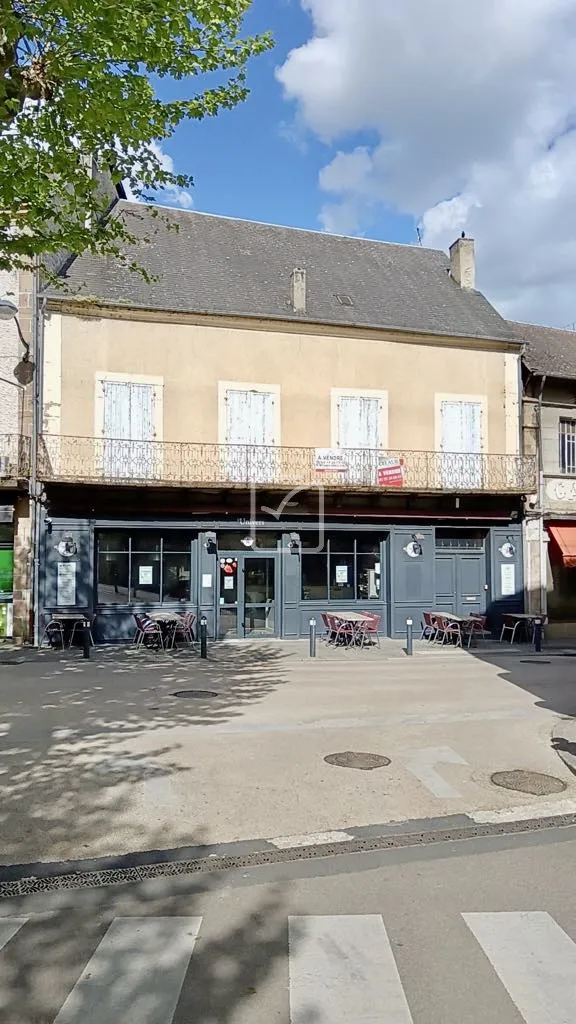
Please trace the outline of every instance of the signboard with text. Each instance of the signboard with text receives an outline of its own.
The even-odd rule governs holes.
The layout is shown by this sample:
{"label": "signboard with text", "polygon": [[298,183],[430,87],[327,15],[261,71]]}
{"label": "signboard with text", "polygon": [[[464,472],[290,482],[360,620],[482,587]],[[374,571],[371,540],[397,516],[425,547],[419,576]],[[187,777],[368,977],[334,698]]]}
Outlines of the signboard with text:
{"label": "signboard with text", "polygon": [[390,457],[388,458],[381,458],[378,467],[377,478],[379,487],[399,488],[404,486],[405,469],[403,458]]}
{"label": "signboard with text", "polygon": [[348,460],[345,452],[338,449],[322,448],[317,448],[315,451],[315,470],[318,472],[346,472],[349,467]]}

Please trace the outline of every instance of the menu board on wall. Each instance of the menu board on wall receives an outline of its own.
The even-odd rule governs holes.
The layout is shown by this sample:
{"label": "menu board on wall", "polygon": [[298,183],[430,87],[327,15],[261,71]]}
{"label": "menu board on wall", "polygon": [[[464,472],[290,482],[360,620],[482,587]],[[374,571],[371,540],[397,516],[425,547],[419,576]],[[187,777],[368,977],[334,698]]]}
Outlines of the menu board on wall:
{"label": "menu board on wall", "polygon": [[516,592],[515,575],[515,566],[512,564],[501,564],[501,596],[503,597],[514,596]]}
{"label": "menu board on wall", "polygon": [[57,606],[75,606],[76,602],[76,576],[77,564],[74,560],[73,562],[64,562],[58,563],[57,570]]}

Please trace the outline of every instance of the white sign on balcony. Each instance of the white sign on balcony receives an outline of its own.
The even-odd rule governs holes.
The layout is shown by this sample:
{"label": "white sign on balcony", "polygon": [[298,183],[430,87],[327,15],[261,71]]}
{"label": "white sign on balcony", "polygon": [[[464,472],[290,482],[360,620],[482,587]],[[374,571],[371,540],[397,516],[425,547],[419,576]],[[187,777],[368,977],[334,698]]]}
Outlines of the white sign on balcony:
{"label": "white sign on balcony", "polygon": [[349,467],[349,462],[346,453],[339,449],[325,448],[317,448],[315,451],[315,470],[318,472],[346,472]]}

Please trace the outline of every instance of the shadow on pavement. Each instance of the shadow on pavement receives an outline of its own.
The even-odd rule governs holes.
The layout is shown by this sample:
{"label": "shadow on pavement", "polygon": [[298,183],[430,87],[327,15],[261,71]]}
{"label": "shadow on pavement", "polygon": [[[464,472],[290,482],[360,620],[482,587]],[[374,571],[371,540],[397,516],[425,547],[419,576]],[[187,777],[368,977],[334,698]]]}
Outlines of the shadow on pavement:
{"label": "shadow on pavement", "polygon": [[[176,822],[170,839],[147,819],[146,802],[142,799],[141,825],[135,826],[133,817],[124,821],[124,812],[134,798],[134,787],[156,787],[156,799],[162,802],[165,784],[177,773],[190,772],[190,786],[194,785],[193,770],[176,763],[181,737],[170,738],[170,731],[190,725],[202,728],[231,721],[287,681],[281,647],[249,644],[212,647],[209,661],[201,661],[192,648],[168,656],[133,649],[96,648],[88,662],[78,651],[27,653],[25,660],[0,668],[0,865],[38,860],[38,851],[45,851],[46,859],[57,861],[69,858],[71,848],[79,858],[115,853],[115,832],[123,838],[117,849],[151,850],[178,845],[201,845],[201,823]],[[172,696],[177,690],[210,690],[217,695],[183,699]],[[134,753],[135,740],[159,733],[158,744],[146,743],[146,754]]]}
{"label": "shadow on pavement", "polygon": [[[214,876],[203,879],[201,888],[189,880],[183,880],[181,889],[172,882],[170,895],[161,896],[157,886],[147,890],[147,883],[61,895],[58,912],[32,917],[5,947],[0,963],[2,1024],[52,1024],[57,1015],[62,1024],[87,1020],[108,1020],[112,1024],[156,1024],[160,1019],[179,1024],[229,1024],[239,1018],[250,1019],[250,1002],[262,994],[279,961],[287,960],[287,906],[282,886],[273,886],[250,911],[223,913],[219,925],[209,927],[203,916],[206,895],[222,886],[222,880]],[[173,927],[182,918],[191,920],[182,924],[188,936],[185,947],[190,948],[196,928],[201,924],[190,961],[173,938]],[[117,915],[128,921],[127,936],[113,947],[106,934]],[[163,1003],[168,994],[175,1006],[174,1015]],[[175,980],[172,974],[181,957],[181,968]],[[145,919],[144,928],[137,934],[140,919]],[[84,983],[75,986],[84,971]],[[97,961],[90,962],[98,947]]]}

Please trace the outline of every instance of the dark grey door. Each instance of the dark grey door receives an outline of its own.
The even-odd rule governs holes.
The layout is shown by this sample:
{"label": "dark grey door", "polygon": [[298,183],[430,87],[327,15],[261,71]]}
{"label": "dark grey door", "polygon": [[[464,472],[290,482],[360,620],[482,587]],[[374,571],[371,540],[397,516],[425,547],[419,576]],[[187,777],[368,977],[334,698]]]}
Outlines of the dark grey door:
{"label": "dark grey door", "polygon": [[277,555],[259,554],[230,554],[222,553],[220,559],[219,584],[219,637],[256,637],[277,636],[279,626],[277,603]]}
{"label": "dark grey door", "polygon": [[436,610],[450,612],[467,617],[471,613],[484,613],[486,609],[486,568],[485,553],[466,553],[436,554]]}

